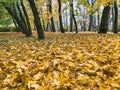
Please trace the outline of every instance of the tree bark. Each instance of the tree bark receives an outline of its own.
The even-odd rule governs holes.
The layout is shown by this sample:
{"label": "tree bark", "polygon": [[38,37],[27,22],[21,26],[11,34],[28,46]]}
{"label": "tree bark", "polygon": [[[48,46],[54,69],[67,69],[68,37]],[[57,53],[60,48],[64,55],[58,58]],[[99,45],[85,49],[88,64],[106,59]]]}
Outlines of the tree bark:
{"label": "tree bark", "polygon": [[115,12],[113,25],[114,31],[113,29],[114,33],[116,33],[117,35],[118,31],[118,10],[117,5],[117,1],[115,1],[114,4],[114,12]]}
{"label": "tree bark", "polygon": [[[9,7],[11,9],[11,13],[15,14],[14,15],[13,17],[16,19],[18,23],[21,23],[21,25],[17,24],[19,25],[19,30],[21,28],[22,33],[26,35],[27,37],[27,33],[29,33],[27,30],[27,28],[22,16],[21,17],[21,12],[20,12],[18,7],[17,6],[15,2],[14,4],[12,4],[13,9]],[[16,17],[17,18],[15,18],[15,17]],[[23,30],[23,28],[24,28],[24,29]]]}
{"label": "tree bark", "polygon": [[[93,13],[95,12],[91,11],[91,15],[90,13],[89,18],[90,16],[89,20],[89,24],[88,31],[92,31],[93,29]],[[87,2],[91,7],[92,5],[92,9],[95,2],[94,0],[87,0]]]}
{"label": "tree bark", "polygon": [[22,30],[20,30],[18,25],[15,19],[12,17],[12,19],[16,29],[16,32],[20,32]]}
{"label": "tree bark", "polygon": [[59,15],[59,19],[60,29],[61,33],[65,33],[63,26],[62,20],[61,9],[61,0],[58,0],[59,8],[58,9]]}
{"label": "tree bark", "polygon": [[21,4],[23,12],[24,13],[27,25],[27,27],[31,35],[32,35],[32,31],[30,23],[28,14],[27,13],[26,9],[22,1],[21,0]]}
{"label": "tree bark", "polygon": [[56,32],[55,28],[54,19],[52,15],[52,0],[49,0],[48,9],[49,7],[49,12],[51,16],[50,18],[51,22],[51,28],[52,30],[50,31]]}
{"label": "tree bark", "polygon": [[72,14],[72,17],[74,21],[75,26],[75,30],[77,34],[78,32],[77,23],[75,18],[73,5],[73,0],[72,1],[71,3],[70,1],[70,7],[72,11],[71,10]]}
{"label": "tree bark", "polygon": [[90,15],[89,24],[88,31],[92,31],[93,27],[92,29],[93,21],[93,17],[91,13]]}
{"label": "tree bark", "polygon": [[40,40],[44,40],[45,39],[44,34],[44,33],[41,22],[40,23],[40,18],[36,7],[35,4],[34,0],[28,0],[29,3],[31,7],[33,13],[35,25],[37,29],[38,39]]}
{"label": "tree bark", "polygon": [[72,13],[70,11],[70,32],[73,32],[73,22]]}
{"label": "tree bark", "polygon": [[4,2],[3,5],[10,15],[14,18],[21,29],[24,35],[25,34],[27,36],[31,36],[31,35],[28,31],[26,27],[20,18],[17,14],[17,13],[15,9],[14,4],[13,6],[14,12],[9,6],[8,8],[5,4],[4,6]]}
{"label": "tree bark", "polygon": [[97,26],[97,31],[99,31],[100,22],[100,18],[99,7],[97,10],[98,15],[97,16],[98,25]]}
{"label": "tree bark", "polygon": [[[27,28],[27,25],[24,17],[21,10],[19,3],[17,1],[17,4],[15,4],[14,5],[14,10],[17,11],[18,9],[18,13],[22,21]],[[16,5],[18,6],[16,7],[15,5]]]}
{"label": "tree bark", "polygon": [[106,34],[108,30],[108,22],[109,24],[108,20],[109,22],[109,17],[110,7],[109,6],[105,6],[103,10],[101,22],[99,31],[97,32],[99,33]]}

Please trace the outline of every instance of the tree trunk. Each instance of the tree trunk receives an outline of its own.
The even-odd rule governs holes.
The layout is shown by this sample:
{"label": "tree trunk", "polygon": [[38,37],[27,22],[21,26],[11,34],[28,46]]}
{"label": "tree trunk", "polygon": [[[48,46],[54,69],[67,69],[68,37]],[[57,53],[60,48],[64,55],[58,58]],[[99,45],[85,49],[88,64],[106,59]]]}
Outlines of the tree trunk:
{"label": "tree trunk", "polygon": [[49,11],[49,12],[51,16],[50,18],[51,22],[51,28],[52,30],[50,31],[56,32],[55,28],[54,19],[52,15],[52,0],[49,0],[49,5],[48,3]]}
{"label": "tree trunk", "polygon": [[15,19],[12,17],[12,19],[16,29],[16,32],[20,32],[19,26],[18,25]]}
{"label": "tree trunk", "polygon": [[99,33],[106,34],[108,30],[108,22],[109,24],[108,20],[109,22],[109,17],[110,7],[109,6],[105,6],[103,10],[101,21],[100,28],[98,32]]}
{"label": "tree trunk", "polygon": [[[19,3],[17,2],[17,4],[14,4],[14,10],[17,11],[18,10],[18,13],[22,21],[27,28],[27,25],[25,19],[23,15]],[[16,5],[17,5],[17,8],[16,8]],[[16,9],[16,10],[15,10]]]}
{"label": "tree trunk", "polygon": [[22,1],[21,0],[21,5],[23,10],[23,14],[24,13],[27,24],[27,27],[31,35],[32,35],[32,31],[29,19],[26,9]]}
{"label": "tree trunk", "polygon": [[99,31],[100,22],[100,18],[99,7],[97,10],[98,15],[97,16],[98,26],[97,27],[97,31]]}
{"label": "tree trunk", "polygon": [[[19,10],[16,4],[12,4],[13,8],[13,11],[11,7],[8,7],[10,12],[11,9],[11,16],[13,12],[13,16],[17,22],[17,23],[21,23],[17,25],[19,25],[19,30],[21,28],[22,33],[26,35],[27,37],[26,33],[28,33],[27,28],[25,24],[21,18]],[[23,30],[23,28],[24,28],[24,29]]]}
{"label": "tree trunk", "polygon": [[85,18],[86,20],[86,14],[84,14],[83,17],[83,22],[82,20],[83,26],[82,25],[83,28],[84,33],[86,30],[86,23]]}
{"label": "tree trunk", "polygon": [[77,23],[74,15],[73,14],[73,18],[75,26],[75,32],[78,33]]}
{"label": "tree trunk", "polygon": [[86,30],[86,23],[87,22],[83,21],[83,29],[84,33]]}
{"label": "tree trunk", "polygon": [[114,31],[113,29],[114,33],[118,33],[118,10],[117,5],[117,1],[115,1],[114,4],[114,12],[115,12],[113,25]]}
{"label": "tree trunk", "polygon": [[61,9],[61,0],[58,0],[59,8],[58,9],[59,15],[59,19],[60,29],[61,33],[64,33],[65,32],[63,26],[62,20]]}
{"label": "tree trunk", "polygon": [[[24,32],[25,30],[25,35],[27,36],[31,36],[31,34],[28,29],[24,18],[22,14],[22,12],[20,8],[20,5],[18,3],[14,3],[16,4],[13,4],[13,9],[14,13],[16,16],[17,17],[18,17],[23,25],[21,26],[24,27],[25,28]],[[21,27],[19,28],[23,29]],[[18,13],[17,14],[17,12],[18,12]]]}
{"label": "tree trunk", "polygon": [[35,25],[37,29],[38,39],[40,40],[44,40],[45,39],[44,34],[44,32],[41,24],[39,15],[36,7],[35,4],[34,0],[28,0],[29,3],[31,7],[33,13]]}
{"label": "tree trunk", "polygon": [[70,1],[70,7],[72,11],[71,10],[72,14],[72,17],[74,21],[75,26],[75,30],[77,34],[78,32],[77,23],[75,18],[73,5],[73,0],[72,1],[71,3]]}
{"label": "tree trunk", "polygon": [[[2,4],[6,7],[5,8],[8,12],[16,21],[19,26],[24,34],[27,36],[31,36],[31,35],[28,31],[26,27],[20,18],[20,16],[19,18],[15,9],[14,8],[14,13],[13,10],[9,7],[5,6],[4,3]],[[14,6],[12,7],[15,8]]]}
{"label": "tree trunk", "polygon": [[72,13],[70,11],[70,32],[73,32],[73,22]]}
{"label": "tree trunk", "polygon": [[88,31],[92,31],[93,27],[92,29],[93,22],[93,18],[92,14],[90,14],[90,18],[89,23]]}
{"label": "tree trunk", "polygon": [[[89,18],[90,16],[89,20],[89,24],[88,31],[93,31],[93,13],[95,12],[91,11],[91,15],[90,13]],[[93,8],[95,1],[93,0],[87,0],[87,3]]]}

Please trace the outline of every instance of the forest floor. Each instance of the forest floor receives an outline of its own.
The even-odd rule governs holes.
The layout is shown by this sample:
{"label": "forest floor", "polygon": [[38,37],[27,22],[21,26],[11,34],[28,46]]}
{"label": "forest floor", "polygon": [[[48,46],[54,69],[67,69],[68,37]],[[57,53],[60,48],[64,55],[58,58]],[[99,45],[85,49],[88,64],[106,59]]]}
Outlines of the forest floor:
{"label": "forest floor", "polygon": [[45,41],[39,41],[35,38],[37,38],[36,34],[33,34],[33,37],[26,37],[23,35],[19,33],[0,33],[0,90],[55,90],[120,90],[120,34],[107,34],[85,33],[77,33],[79,34],[71,33],[67,33],[63,34],[59,33],[45,33]]}

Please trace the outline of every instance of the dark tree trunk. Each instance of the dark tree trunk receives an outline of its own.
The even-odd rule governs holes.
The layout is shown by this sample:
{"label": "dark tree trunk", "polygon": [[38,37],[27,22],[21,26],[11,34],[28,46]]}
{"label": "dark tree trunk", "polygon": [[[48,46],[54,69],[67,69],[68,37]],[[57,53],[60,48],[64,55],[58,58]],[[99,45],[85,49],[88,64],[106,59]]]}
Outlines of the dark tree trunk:
{"label": "dark tree trunk", "polygon": [[23,10],[23,14],[24,13],[27,24],[27,27],[31,35],[32,35],[32,31],[30,23],[28,14],[27,13],[26,9],[22,1],[21,0],[21,5]]}
{"label": "dark tree trunk", "polygon": [[117,1],[115,1],[114,4],[114,12],[115,12],[113,25],[114,31],[113,29],[114,33],[118,33],[118,10],[117,5]]}
{"label": "dark tree trunk", "polygon": [[97,16],[98,24],[97,31],[99,31],[100,21],[100,17],[99,8],[97,9],[98,15]]}
{"label": "dark tree trunk", "polygon": [[93,19],[92,13],[91,15],[90,13],[90,17],[89,24],[88,31],[92,31]]}
{"label": "dark tree trunk", "polygon": [[[18,3],[16,4],[17,3],[13,4],[13,9],[14,13],[20,20],[23,25],[24,29],[25,28],[24,32],[25,30],[25,35],[27,36],[31,36],[31,34],[28,29],[23,15],[22,14],[22,10],[21,12],[20,5]],[[20,28],[22,29],[21,26]],[[18,13],[17,14],[17,12],[18,12]]]}
{"label": "dark tree trunk", "polygon": [[86,20],[86,14],[84,14],[83,17],[83,24],[82,28],[83,26],[83,31],[86,31],[86,23],[85,18]]}
{"label": "dark tree trunk", "polygon": [[100,28],[98,32],[99,33],[101,33],[106,34],[108,30],[108,25],[109,21],[108,23],[109,19],[110,7],[109,6],[105,6],[103,11],[101,21]]}
{"label": "dark tree trunk", "polygon": [[[19,15],[22,21],[27,28],[27,25],[24,17],[21,10],[19,3],[17,2],[17,9],[15,5],[16,5],[15,3],[14,5],[14,9],[16,12],[18,10]],[[16,9],[17,10],[15,10],[15,9]]]}
{"label": "dark tree trunk", "polygon": [[73,32],[73,22],[72,13],[70,11],[70,32]]}
{"label": "dark tree trunk", "polygon": [[112,27],[112,30],[110,31],[115,32],[113,31],[114,29],[114,25],[115,19],[114,8],[113,6],[111,10],[112,13],[112,17],[110,21],[111,22],[109,22]]}
{"label": "dark tree trunk", "polygon": [[16,32],[20,32],[19,26],[18,25],[15,19],[12,17],[12,19],[16,29]]}
{"label": "dark tree trunk", "polygon": [[78,32],[77,23],[75,18],[73,5],[73,0],[72,1],[71,3],[70,1],[70,5],[72,12],[71,10],[72,14],[72,17],[74,21],[75,26],[75,30],[77,34]]}
{"label": "dark tree trunk", "polygon": [[53,17],[51,17],[51,21],[52,29],[53,32],[56,32],[55,28],[54,21]]}
{"label": "dark tree trunk", "polygon": [[65,32],[63,26],[62,20],[61,9],[61,0],[58,0],[59,8],[58,9],[59,15],[59,19],[60,29],[61,33],[64,33]]}
{"label": "dark tree trunk", "polygon": [[75,26],[75,32],[78,33],[77,23],[74,15],[73,14],[73,18]]}
{"label": "dark tree trunk", "polygon": [[[89,20],[89,24],[88,31],[92,31],[93,29],[92,25],[93,27],[93,12],[94,14],[93,10],[89,16],[90,17]],[[93,0],[87,0],[87,3],[93,8],[95,1]]]}
{"label": "dark tree trunk", "polygon": [[37,29],[38,39],[40,40],[44,40],[45,39],[44,34],[44,32],[41,24],[39,15],[36,7],[35,4],[34,0],[28,0],[29,3],[31,7],[33,13],[35,25]]}
{"label": "dark tree trunk", "polygon": [[78,33],[77,23],[74,15],[73,18],[75,25],[75,32]]}
{"label": "dark tree trunk", "polygon": [[83,31],[86,31],[86,23],[87,22],[83,21]]}
{"label": "dark tree trunk", "polygon": [[[20,16],[19,18],[15,9],[14,10],[14,11],[9,7],[8,7],[5,5],[4,4],[3,2],[4,7],[5,6],[5,8],[8,12],[16,21],[19,26],[24,34],[27,36],[31,36],[31,35],[28,31],[26,27],[20,18]],[[13,6],[14,9],[16,7]]]}
{"label": "dark tree trunk", "polygon": [[50,31],[56,32],[55,28],[54,19],[52,15],[52,0],[49,0],[49,2],[48,6],[51,17],[50,20],[51,18],[51,28],[52,30]]}
{"label": "dark tree trunk", "polygon": [[[11,7],[8,7],[10,12],[11,9],[11,16],[13,12],[13,16],[17,22],[17,23],[21,23],[17,25],[19,25],[19,30],[21,28],[22,33],[26,35],[27,31],[26,32],[27,29],[26,25],[24,23],[21,18],[20,13],[19,15],[18,10],[15,4],[11,5],[13,6],[13,10],[12,11]],[[22,28],[26,28],[25,30]]]}

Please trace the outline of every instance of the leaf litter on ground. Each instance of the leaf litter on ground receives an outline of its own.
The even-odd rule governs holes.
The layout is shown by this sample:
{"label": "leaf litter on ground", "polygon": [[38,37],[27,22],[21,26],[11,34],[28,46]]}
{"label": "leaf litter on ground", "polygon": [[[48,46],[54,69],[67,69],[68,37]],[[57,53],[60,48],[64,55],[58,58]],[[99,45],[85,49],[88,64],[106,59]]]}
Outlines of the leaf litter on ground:
{"label": "leaf litter on ground", "polygon": [[29,38],[17,33],[12,33],[10,34],[1,34],[0,36],[0,40],[8,40],[5,44],[0,46],[0,89],[3,90],[37,90],[89,90],[87,89],[94,90],[119,90],[120,88],[120,35],[112,34],[105,34],[83,33],[74,34],[72,33],[61,34],[59,33],[45,33],[46,39],[45,41],[37,41],[35,38],[31,37]]}

